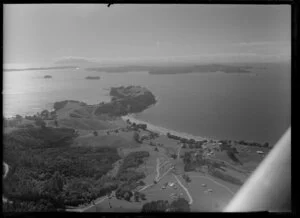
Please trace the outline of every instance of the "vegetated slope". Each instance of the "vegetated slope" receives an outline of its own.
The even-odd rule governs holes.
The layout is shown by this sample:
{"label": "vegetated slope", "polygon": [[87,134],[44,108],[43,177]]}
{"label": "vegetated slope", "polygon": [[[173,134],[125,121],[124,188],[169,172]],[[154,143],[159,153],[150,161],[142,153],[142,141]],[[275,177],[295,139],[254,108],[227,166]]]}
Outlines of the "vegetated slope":
{"label": "vegetated slope", "polygon": [[130,86],[126,87],[120,86],[122,87],[115,87],[111,88],[110,93],[112,97],[112,101],[111,102],[99,105],[95,111],[95,115],[105,114],[109,114],[111,116],[121,116],[126,115],[130,113],[134,113],[141,112],[147,108],[151,105],[156,103],[155,97],[148,89],[138,86]]}
{"label": "vegetated slope", "polygon": [[60,126],[64,126],[70,128],[85,130],[102,130],[116,128],[117,126],[111,123],[104,121],[91,119],[79,118],[65,118],[59,120],[59,124]]}
{"label": "vegetated slope", "polygon": [[120,147],[124,147],[128,148],[140,146],[138,143],[133,140],[133,134],[128,134],[128,136],[126,137],[118,135],[110,135],[98,136],[82,137],[75,139],[74,144],[75,145],[80,146],[84,146],[107,147],[113,147],[117,148]]}
{"label": "vegetated slope", "polygon": [[190,207],[186,199],[182,198],[178,198],[170,203],[169,202],[165,200],[161,200],[149,202],[144,204],[142,208],[142,212],[190,212]]}
{"label": "vegetated slope", "polygon": [[73,130],[54,128],[30,128],[30,129],[15,131],[4,136],[4,160],[12,169],[4,182],[4,193],[6,197],[14,202],[14,204],[4,204],[4,211],[48,211],[62,209],[67,205],[75,205],[88,202],[109,192],[113,189],[117,188],[117,184],[113,182],[111,178],[105,178],[104,176],[108,171],[112,169],[113,163],[120,159],[115,148],[103,147],[99,148],[85,147],[74,147],[70,146],[73,142],[74,137]]}

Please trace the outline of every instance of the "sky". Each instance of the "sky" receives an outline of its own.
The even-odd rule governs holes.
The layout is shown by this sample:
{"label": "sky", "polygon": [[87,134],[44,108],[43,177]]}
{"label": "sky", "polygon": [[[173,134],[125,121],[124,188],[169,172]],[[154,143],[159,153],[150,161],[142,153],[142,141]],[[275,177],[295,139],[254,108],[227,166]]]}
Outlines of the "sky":
{"label": "sky", "polygon": [[78,59],[102,61],[168,60],[222,61],[252,62],[259,61],[275,62],[290,59],[291,41],[291,10],[289,5],[154,5],[111,5],[108,9],[107,5],[97,5],[87,4],[83,5],[69,4],[62,5],[48,4],[24,4],[20,5],[4,5],[4,64],[53,62],[68,59]]}

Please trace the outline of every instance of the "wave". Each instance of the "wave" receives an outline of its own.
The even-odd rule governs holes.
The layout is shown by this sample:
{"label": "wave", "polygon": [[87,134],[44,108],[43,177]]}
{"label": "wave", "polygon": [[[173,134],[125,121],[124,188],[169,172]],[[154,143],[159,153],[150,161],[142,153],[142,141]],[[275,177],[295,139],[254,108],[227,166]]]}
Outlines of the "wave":
{"label": "wave", "polygon": [[128,114],[130,115],[122,116],[122,118],[126,123],[126,120],[130,120],[130,122],[133,122],[137,124],[145,124],[147,125],[147,129],[153,132],[155,132],[161,135],[165,135],[166,137],[167,133],[169,133],[176,136],[183,138],[198,140],[214,140],[214,139],[202,136],[197,136],[187,133],[174,130],[159,126],[154,125],[148,122],[137,119],[134,116],[134,114]]}

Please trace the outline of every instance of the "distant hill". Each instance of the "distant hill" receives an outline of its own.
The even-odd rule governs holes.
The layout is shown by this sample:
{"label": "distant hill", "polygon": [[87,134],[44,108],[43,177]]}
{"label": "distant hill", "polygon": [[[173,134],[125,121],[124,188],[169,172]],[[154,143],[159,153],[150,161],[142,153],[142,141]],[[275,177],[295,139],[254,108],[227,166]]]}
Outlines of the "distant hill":
{"label": "distant hill", "polygon": [[208,73],[212,72],[235,73],[251,73],[250,69],[252,69],[248,66],[236,66],[220,64],[216,64],[190,65],[184,64],[186,65],[166,65],[156,66],[158,65],[148,66],[137,65],[121,66],[99,67],[95,67],[85,68],[86,71],[102,72],[113,73],[122,73],[136,71],[148,71],[149,74],[175,74],[198,73]]}
{"label": "distant hill", "polygon": [[15,69],[4,69],[4,71],[21,71],[36,70],[48,70],[63,69],[75,69],[78,67],[74,66],[57,66],[55,67],[47,67],[31,68]]}

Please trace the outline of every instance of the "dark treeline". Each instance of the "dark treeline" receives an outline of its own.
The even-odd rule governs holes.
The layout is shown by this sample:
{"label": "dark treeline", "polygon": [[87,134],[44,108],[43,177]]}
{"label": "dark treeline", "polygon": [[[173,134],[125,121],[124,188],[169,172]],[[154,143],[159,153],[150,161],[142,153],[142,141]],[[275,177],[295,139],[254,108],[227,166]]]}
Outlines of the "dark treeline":
{"label": "dark treeline", "polygon": [[170,203],[169,202],[165,200],[161,200],[149,202],[143,205],[142,210],[142,212],[190,212],[190,207],[186,199],[182,198],[178,198]]}
{"label": "dark treeline", "polygon": [[144,163],[145,159],[146,158],[150,156],[149,152],[145,151],[140,151],[138,152],[133,152],[128,155],[124,158],[123,163],[120,167],[116,177],[119,182],[119,187],[116,192],[116,198],[131,201],[131,198],[134,197],[134,200],[137,201],[142,200],[146,200],[145,194],[133,191],[139,186],[144,185],[144,183],[140,180],[146,177],[146,175],[142,172],[138,172],[134,170],[139,166]]}
{"label": "dark treeline", "polygon": [[4,160],[10,167],[9,174],[4,182],[4,195],[10,200],[14,202],[13,204],[4,204],[4,211],[45,211],[62,210],[67,206],[77,206],[81,204],[89,203],[99,197],[110,194],[116,189],[116,194],[119,199],[131,200],[131,196],[136,201],[147,199],[144,194],[134,191],[135,187],[146,185],[140,180],[146,177],[144,173],[135,171],[136,168],[143,163],[145,158],[149,157],[149,152],[133,152],[126,156],[115,178],[105,174],[113,168],[113,163],[120,159],[116,148],[104,147],[99,148],[87,147],[79,147],[71,146],[74,138],[76,135],[74,129],[60,128],[39,128],[19,129],[13,132],[4,135]]}
{"label": "dark treeline", "polygon": [[75,147],[71,146],[74,137],[76,137],[74,129],[58,128],[36,128],[20,129],[8,134],[4,134],[4,160],[10,167],[9,175],[4,181],[4,195],[15,204],[4,204],[4,211],[49,211],[59,209],[63,209],[67,205],[76,206],[80,204],[87,203],[98,197],[103,196],[118,188],[116,178],[111,178],[105,175],[108,171],[112,169],[113,163],[120,159],[116,149],[107,147],[96,148],[86,147]]}
{"label": "dark treeline", "polygon": [[204,144],[208,142],[207,140],[197,141],[193,139],[189,139],[185,138],[170,134],[171,133],[167,133],[167,137],[173,139],[180,141],[182,143],[188,144],[193,146],[194,145],[199,146],[197,147],[201,147]]}

